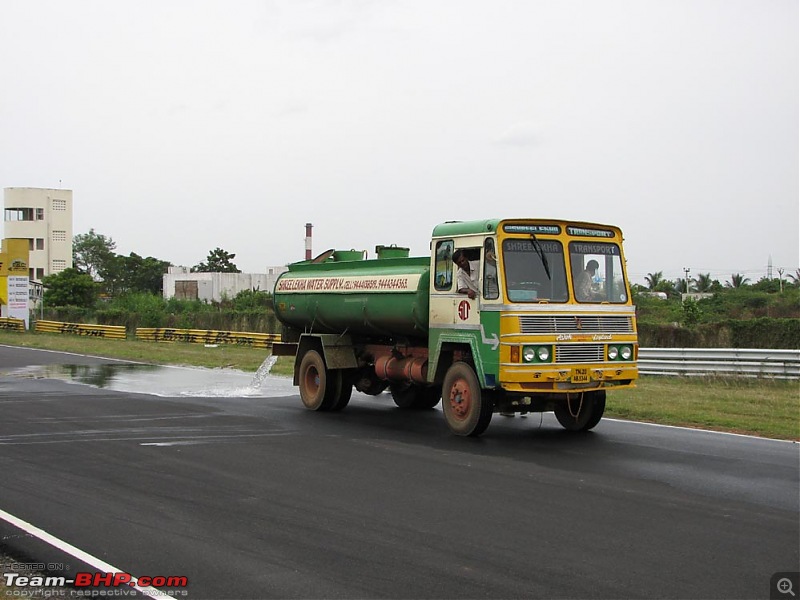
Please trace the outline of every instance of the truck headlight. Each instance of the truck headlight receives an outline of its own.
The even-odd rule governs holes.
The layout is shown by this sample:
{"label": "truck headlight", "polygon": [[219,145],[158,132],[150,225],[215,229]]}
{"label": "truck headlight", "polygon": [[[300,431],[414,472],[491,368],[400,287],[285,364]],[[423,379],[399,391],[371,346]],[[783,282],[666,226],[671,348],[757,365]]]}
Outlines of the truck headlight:
{"label": "truck headlight", "polygon": [[548,362],[550,359],[550,348],[546,346],[541,346],[537,348],[536,353],[537,357],[540,362]]}
{"label": "truck headlight", "polygon": [[620,351],[620,355],[623,360],[630,360],[632,356],[632,350],[631,346],[621,346]]}
{"label": "truck headlight", "polygon": [[619,354],[619,349],[615,346],[609,346],[607,352],[609,361],[610,360],[616,360]]}
{"label": "truck headlight", "polygon": [[522,353],[524,362],[529,363],[534,361],[536,357],[536,351],[534,347],[530,346],[525,346]]}

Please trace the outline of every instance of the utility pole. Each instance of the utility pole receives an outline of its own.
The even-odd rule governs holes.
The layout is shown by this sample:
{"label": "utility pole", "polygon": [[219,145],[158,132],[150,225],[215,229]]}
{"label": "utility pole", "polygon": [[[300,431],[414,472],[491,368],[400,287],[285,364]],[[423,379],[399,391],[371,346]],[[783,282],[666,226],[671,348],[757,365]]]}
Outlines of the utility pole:
{"label": "utility pole", "polygon": [[780,291],[782,294],[783,288],[782,283],[783,283],[782,279],[782,275],[784,271],[784,269],[778,266],[777,270],[779,277],[779,285]]}
{"label": "utility pole", "polygon": [[688,294],[690,291],[689,282],[689,278],[690,268],[683,268],[683,269],[685,273],[686,293]]}

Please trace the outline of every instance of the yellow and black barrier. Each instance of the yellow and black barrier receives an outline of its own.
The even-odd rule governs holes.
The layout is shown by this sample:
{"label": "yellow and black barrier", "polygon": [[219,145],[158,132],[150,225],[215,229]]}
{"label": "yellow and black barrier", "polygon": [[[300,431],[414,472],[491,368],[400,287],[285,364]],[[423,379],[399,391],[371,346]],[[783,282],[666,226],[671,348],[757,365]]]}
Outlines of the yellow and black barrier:
{"label": "yellow and black barrier", "polygon": [[272,343],[280,340],[280,334],[253,333],[224,331],[166,328],[136,328],[136,338],[148,341],[164,341],[171,342],[176,341],[214,345],[219,344],[231,344],[259,348],[270,348]]}
{"label": "yellow and black barrier", "polygon": [[19,331],[24,332],[26,329],[24,319],[8,318],[0,318],[0,330],[6,330]]}
{"label": "yellow and black barrier", "polygon": [[70,323],[40,320],[35,323],[35,331],[41,333],[53,333],[70,334],[88,337],[97,337],[111,339],[126,339],[127,335],[125,326],[119,326]]}

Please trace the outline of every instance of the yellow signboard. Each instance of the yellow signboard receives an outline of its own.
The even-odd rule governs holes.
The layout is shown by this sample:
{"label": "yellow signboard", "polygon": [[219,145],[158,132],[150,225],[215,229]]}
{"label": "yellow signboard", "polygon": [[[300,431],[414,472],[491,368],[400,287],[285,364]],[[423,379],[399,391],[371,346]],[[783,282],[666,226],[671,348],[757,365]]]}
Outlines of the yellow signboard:
{"label": "yellow signboard", "polygon": [[0,245],[0,276],[28,276],[29,252],[29,241],[24,238],[10,238],[4,239]]}
{"label": "yellow signboard", "polygon": [[23,277],[28,278],[29,274],[29,240],[24,238],[8,238],[0,241],[0,305],[8,305],[9,300],[8,287],[8,277]]}

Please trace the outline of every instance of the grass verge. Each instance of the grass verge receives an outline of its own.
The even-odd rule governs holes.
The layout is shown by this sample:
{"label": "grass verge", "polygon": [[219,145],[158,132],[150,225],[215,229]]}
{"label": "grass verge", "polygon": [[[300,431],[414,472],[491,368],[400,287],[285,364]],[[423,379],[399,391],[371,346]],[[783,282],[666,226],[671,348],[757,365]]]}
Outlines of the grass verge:
{"label": "grass verge", "polygon": [[[640,379],[635,389],[609,392],[605,414],[609,417],[754,435],[779,439],[800,440],[800,384],[796,381],[707,377],[665,377],[647,376]],[[19,333],[0,330],[0,344],[64,351],[151,363],[199,366],[210,368],[227,367],[254,372],[269,354],[269,350],[223,345],[210,349],[202,345],[178,342],[148,342],[136,340],[114,340],[54,334]],[[292,359],[282,356],[271,372],[280,375],[291,375]]]}
{"label": "grass verge", "polygon": [[800,382],[784,380],[710,377],[670,377],[644,376],[639,379],[636,388],[608,393],[605,416],[624,419],[737,433],[789,440],[800,440]]}

